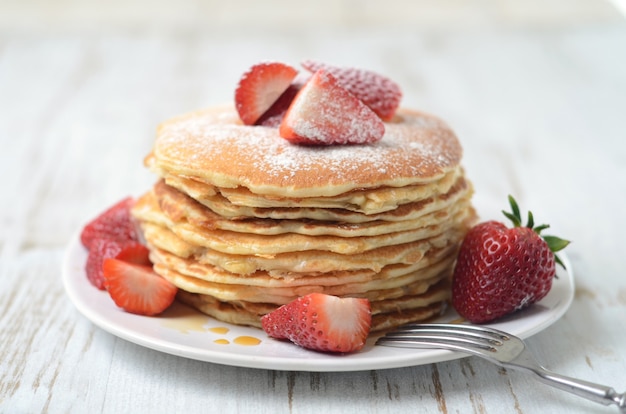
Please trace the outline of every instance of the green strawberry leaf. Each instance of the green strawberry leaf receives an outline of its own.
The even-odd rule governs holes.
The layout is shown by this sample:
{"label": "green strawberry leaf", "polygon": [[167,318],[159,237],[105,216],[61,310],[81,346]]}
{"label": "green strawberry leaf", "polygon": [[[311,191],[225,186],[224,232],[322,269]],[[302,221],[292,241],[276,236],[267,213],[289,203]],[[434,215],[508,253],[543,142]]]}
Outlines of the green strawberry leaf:
{"label": "green strawberry leaf", "polygon": [[[548,224],[543,224],[536,226],[535,225],[534,217],[531,211],[529,211],[526,227],[531,228],[544,239],[550,249],[553,253],[562,250],[570,244],[570,241],[560,238],[556,236],[546,235],[545,236],[540,234],[542,231],[550,227]],[[511,212],[502,211],[503,214],[513,223],[514,227],[520,227],[522,226],[520,210],[516,201],[513,196],[509,195],[508,200],[511,208]],[[564,264],[560,258],[555,254],[555,260],[561,267],[565,268]]]}
{"label": "green strawberry leaf", "polygon": [[564,249],[566,247],[570,244],[570,241],[562,239],[556,236],[546,235],[541,237],[546,241],[552,252],[557,252]]}
{"label": "green strawberry leaf", "polygon": [[513,196],[509,195],[508,198],[511,209],[512,212],[508,212],[502,211],[505,216],[510,220],[511,220],[515,228],[516,227],[520,227],[521,225],[521,217],[519,208],[517,203]]}
{"label": "green strawberry leaf", "polygon": [[[533,215],[531,211],[528,211],[528,220],[526,226],[527,227],[533,229],[534,227],[534,219]],[[537,233],[539,233],[538,230]]]}

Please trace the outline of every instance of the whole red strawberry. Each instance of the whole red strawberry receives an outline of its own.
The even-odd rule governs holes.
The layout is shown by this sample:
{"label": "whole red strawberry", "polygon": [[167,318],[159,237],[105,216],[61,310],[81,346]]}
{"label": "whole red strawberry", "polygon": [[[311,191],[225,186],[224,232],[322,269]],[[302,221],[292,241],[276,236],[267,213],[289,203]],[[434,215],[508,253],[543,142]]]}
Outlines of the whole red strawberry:
{"label": "whole red strawberry", "polygon": [[528,223],[522,227],[519,209],[514,197],[508,196],[512,212],[503,212],[513,223],[514,227],[509,228],[500,222],[490,221],[479,224],[470,230],[463,241],[455,268],[452,289],[452,305],[461,316],[473,323],[483,323],[491,321],[526,307],[544,298],[551,288],[556,272],[555,263],[563,264],[554,253],[566,247],[569,242],[554,236],[541,236],[540,232],[549,226],[543,225],[535,227],[532,213],[528,212]]}

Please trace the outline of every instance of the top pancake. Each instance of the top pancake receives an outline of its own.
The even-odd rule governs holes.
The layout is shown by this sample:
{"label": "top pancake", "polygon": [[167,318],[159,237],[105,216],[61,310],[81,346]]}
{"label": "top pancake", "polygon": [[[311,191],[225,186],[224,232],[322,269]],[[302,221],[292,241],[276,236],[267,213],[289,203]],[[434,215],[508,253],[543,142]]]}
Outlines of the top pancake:
{"label": "top pancake", "polygon": [[146,163],[160,175],[186,176],[217,187],[230,188],[245,187],[253,193],[269,196],[284,197],[329,197],[358,189],[386,186],[395,187],[431,183],[440,179],[458,166],[462,155],[462,149],[455,135],[443,121],[430,115],[401,108],[392,121],[385,123],[385,134],[379,142],[369,145],[311,146],[294,145],[280,137],[276,128],[243,125],[232,105],[211,108],[176,117],[159,126],[153,152],[146,158]]}

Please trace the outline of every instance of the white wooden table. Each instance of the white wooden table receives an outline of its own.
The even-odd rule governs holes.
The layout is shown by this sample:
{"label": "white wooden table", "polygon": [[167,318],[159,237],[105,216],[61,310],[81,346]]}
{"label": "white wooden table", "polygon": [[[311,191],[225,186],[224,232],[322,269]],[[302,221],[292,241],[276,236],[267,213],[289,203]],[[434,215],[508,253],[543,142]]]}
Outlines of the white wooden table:
{"label": "white wooden table", "polygon": [[[216,24],[207,17],[218,3],[187,0],[169,11],[166,2],[135,2],[90,8],[69,0],[65,11],[35,0],[0,4],[0,163],[2,170],[0,209],[0,413],[205,413],[209,412],[300,413],[334,412],[349,413],[510,413],[617,412],[546,387],[521,374],[505,371],[473,357],[435,364],[375,371],[327,373],[292,372],[241,368],[191,360],[143,348],[99,329],[78,312],[65,294],[60,276],[66,244],[85,221],[120,197],[141,194],[155,179],[141,164],[150,148],[157,123],[173,115],[230,100],[239,74],[257,60],[275,59],[293,63],[309,58],[379,70],[398,81],[405,91],[404,105],[440,115],[455,129],[465,148],[465,165],[480,198],[503,201],[510,192],[541,221],[551,222],[554,232],[573,241],[567,252],[574,268],[576,291],[571,309],[556,323],[527,341],[548,369],[626,390],[626,111],[626,22],[607,2],[535,2],[536,10],[508,2],[484,1],[476,8],[449,1],[460,8],[444,13],[430,2],[389,1],[385,13],[373,11],[374,2],[366,2],[358,12],[348,8],[351,2],[320,2],[321,7],[339,3],[323,26],[299,16],[280,26],[276,14],[266,10],[258,15],[269,24],[260,24],[251,9],[240,9],[248,24],[246,29],[232,21],[236,9],[222,5]],[[307,8],[318,20],[328,16],[316,8]]]}

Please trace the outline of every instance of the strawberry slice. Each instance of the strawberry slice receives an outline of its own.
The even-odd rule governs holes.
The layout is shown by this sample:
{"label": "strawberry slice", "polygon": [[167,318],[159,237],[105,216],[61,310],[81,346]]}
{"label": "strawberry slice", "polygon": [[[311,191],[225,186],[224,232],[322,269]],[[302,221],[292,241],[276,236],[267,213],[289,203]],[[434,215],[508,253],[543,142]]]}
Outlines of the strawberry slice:
{"label": "strawberry slice", "polygon": [[89,249],[94,240],[101,239],[107,239],[119,241],[136,241],[140,239],[134,222],[131,216],[130,210],[134,203],[134,198],[128,197],[123,199],[102,213],[86,225],[83,229],[80,236],[81,241],[84,246]]}
{"label": "strawberry slice", "polygon": [[256,64],[243,74],[235,91],[235,102],[236,108],[243,123],[247,125],[254,125],[257,121],[278,99],[288,88],[297,74],[297,70],[289,65],[278,62],[269,62]]}
{"label": "strawberry slice", "polygon": [[105,290],[105,282],[102,268],[105,259],[116,257],[121,250],[127,245],[132,244],[140,244],[133,241],[121,241],[109,239],[94,239],[90,244],[87,260],[85,266],[86,275],[92,285],[101,290]]}
{"label": "strawberry slice", "polygon": [[278,128],[282,122],[283,118],[296,95],[306,83],[311,76],[307,74],[303,76],[298,75],[289,86],[287,89],[269,109],[257,120],[255,124],[258,125]]}
{"label": "strawberry slice", "polygon": [[115,257],[116,259],[135,264],[148,266],[152,265],[149,255],[150,251],[145,245],[138,243],[129,243],[123,247],[123,248]]}
{"label": "strawberry slice", "polygon": [[320,70],[313,75],[296,96],[284,117],[279,129],[280,136],[293,143],[315,145],[354,144],[374,143],[380,140],[384,134],[385,128],[380,118],[360,100],[339,85],[336,79],[331,74],[324,70]]}
{"label": "strawberry slice", "polygon": [[338,67],[324,63],[308,60],[302,62],[302,66],[309,71],[313,73],[321,69],[325,70],[332,74],[337,80],[339,85],[345,88],[361,100],[377,114],[382,120],[387,121],[392,119],[400,103],[402,97],[402,93],[398,84],[386,77],[371,71],[360,69],[345,67]]}
{"label": "strawberry slice", "polygon": [[279,339],[287,339],[300,346],[317,351],[345,353],[358,351],[363,348],[371,327],[371,310],[369,300],[361,298],[341,298],[320,293],[312,293],[295,300],[262,317],[261,320],[263,328],[269,336]]}
{"label": "strawberry slice", "polygon": [[118,306],[130,313],[149,316],[156,315],[167,309],[174,301],[177,291],[177,287],[154,272],[151,266],[137,264],[114,258],[104,260],[103,270],[105,281],[105,285],[111,297]]}

